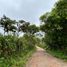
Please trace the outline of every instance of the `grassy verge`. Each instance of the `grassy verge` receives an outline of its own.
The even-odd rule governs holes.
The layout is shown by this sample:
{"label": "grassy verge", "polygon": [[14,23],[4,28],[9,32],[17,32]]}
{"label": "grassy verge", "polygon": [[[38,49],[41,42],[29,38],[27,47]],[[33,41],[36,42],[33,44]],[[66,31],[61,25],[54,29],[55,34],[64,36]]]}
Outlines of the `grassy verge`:
{"label": "grassy verge", "polygon": [[38,46],[44,49],[46,49],[47,48],[45,44],[46,43],[41,43],[36,46]]}
{"label": "grassy verge", "polygon": [[55,57],[62,59],[65,61],[67,61],[67,55],[63,52],[62,52],[59,50],[51,50],[47,49],[46,51]]}
{"label": "grassy verge", "polygon": [[40,45],[42,44],[38,45],[38,46],[46,50],[48,53],[57,58],[62,59],[62,60],[67,62],[67,54],[66,54],[63,52],[59,50],[57,50],[49,49],[47,45],[44,43],[45,44]]}
{"label": "grassy verge", "polygon": [[46,47],[45,46],[41,44],[40,45],[36,45],[42,48]]}
{"label": "grassy verge", "polygon": [[0,67],[25,67],[25,65],[28,59],[32,54],[35,50],[36,49],[33,49],[26,52],[20,54],[22,55],[19,54],[18,56],[14,56],[10,58],[6,59],[4,58],[0,58]]}

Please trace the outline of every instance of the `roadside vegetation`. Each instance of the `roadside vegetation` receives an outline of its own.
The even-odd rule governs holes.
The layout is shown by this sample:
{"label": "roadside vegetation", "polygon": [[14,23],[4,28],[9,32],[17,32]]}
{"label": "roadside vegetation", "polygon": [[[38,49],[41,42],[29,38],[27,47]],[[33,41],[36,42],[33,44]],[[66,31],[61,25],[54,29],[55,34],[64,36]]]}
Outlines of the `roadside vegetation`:
{"label": "roadside vegetation", "polygon": [[[4,32],[4,34],[0,34],[0,67],[24,67],[26,62],[31,55],[35,50],[35,46],[37,42],[36,41],[35,33],[39,31],[38,27],[35,25],[30,25],[30,23],[28,22],[23,21],[25,20],[21,20],[17,22],[16,20],[12,20],[4,15],[0,20],[0,28],[2,28]],[[19,33],[23,33],[23,36],[21,37],[19,37]]]}
{"label": "roadside vegetation", "polygon": [[45,32],[45,35],[43,39],[46,45],[48,52],[55,56],[59,58],[66,59],[67,61],[67,1],[65,0],[58,0],[58,1],[53,8],[51,12],[48,12],[40,17],[40,19],[42,23],[40,26],[41,31]]}
{"label": "roadside vegetation", "polygon": [[[40,17],[41,23],[43,23],[39,26],[41,27],[38,27],[34,24],[31,25],[30,22],[29,22],[22,20],[18,20],[20,21],[13,20],[8,17],[7,18],[4,14],[3,17],[0,18],[0,28],[3,29],[4,33],[2,34],[1,32],[0,37],[0,67],[24,67],[26,62],[33,52],[36,50],[35,45],[37,45],[47,50],[47,52],[51,54],[56,57],[67,60],[67,1],[65,0],[58,0],[58,1],[55,5],[51,12],[48,12]],[[41,35],[38,39],[36,32],[37,33],[38,32],[41,32],[39,31],[44,32],[44,34],[43,39]],[[22,37],[18,36],[22,33],[23,33],[23,36]]]}

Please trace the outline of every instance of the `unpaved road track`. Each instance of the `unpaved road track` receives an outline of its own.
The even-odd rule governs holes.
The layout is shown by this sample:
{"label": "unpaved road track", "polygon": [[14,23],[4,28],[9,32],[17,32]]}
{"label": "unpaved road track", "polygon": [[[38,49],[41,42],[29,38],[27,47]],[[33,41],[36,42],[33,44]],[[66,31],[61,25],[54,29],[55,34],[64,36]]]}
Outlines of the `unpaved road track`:
{"label": "unpaved road track", "polygon": [[37,47],[37,50],[28,61],[26,65],[26,67],[67,67],[67,63],[63,62],[63,61],[56,58],[52,56],[47,53],[45,53],[47,52],[42,49],[43,48]]}

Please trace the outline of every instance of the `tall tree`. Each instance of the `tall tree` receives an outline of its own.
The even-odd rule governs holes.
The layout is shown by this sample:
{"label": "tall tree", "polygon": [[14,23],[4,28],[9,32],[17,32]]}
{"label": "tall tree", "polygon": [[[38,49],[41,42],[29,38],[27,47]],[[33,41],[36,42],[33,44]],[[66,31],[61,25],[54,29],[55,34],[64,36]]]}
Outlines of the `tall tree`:
{"label": "tall tree", "polygon": [[40,17],[40,20],[45,23],[42,25],[41,26],[41,30],[45,32],[46,33],[45,36],[45,41],[50,48],[57,49],[66,50],[67,52],[66,48],[67,50],[67,1],[65,0],[59,0],[55,5],[55,6],[49,14],[47,16],[46,14]]}
{"label": "tall tree", "polygon": [[39,32],[39,28],[35,25],[29,25],[28,30],[28,32],[32,35],[36,33],[37,32]]}
{"label": "tall tree", "polygon": [[21,25],[19,27],[19,31],[21,31],[25,33],[28,33],[28,27],[30,23],[28,22],[23,21],[25,22],[21,23]]}
{"label": "tall tree", "polygon": [[27,34],[31,34],[32,35],[40,30],[38,28],[36,25],[30,25],[30,23],[28,22],[24,22],[20,25],[19,30]]}
{"label": "tall tree", "polygon": [[14,20],[12,20],[4,15],[0,20],[0,24],[2,28],[3,26],[4,30],[4,35],[6,31],[8,34],[9,31],[13,31],[16,30],[16,27],[13,25],[17,22]]}
{"label": "tall tree", "polygon": [[20,20],[16,23],[17,27],[17,35],[18,37],[20,30],[21,32],[21,26],[26,22],[24,20]]}

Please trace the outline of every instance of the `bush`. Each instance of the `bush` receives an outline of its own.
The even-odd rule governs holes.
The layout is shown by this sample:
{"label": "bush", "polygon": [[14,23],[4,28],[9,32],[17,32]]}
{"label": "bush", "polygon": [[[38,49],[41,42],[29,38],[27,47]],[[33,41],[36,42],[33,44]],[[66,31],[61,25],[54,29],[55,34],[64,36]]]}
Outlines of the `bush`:
{"label": "bush", "polygon": [[36,40],[34,36],[25,34],[24,36],[20,38],[23,42],[24,51],[25,50],[30,49],[30,50],[34,48],[36,43]]}
{"label": "bush", "polygon": [[59,50],[50,49],[52,50],[48,49],[47,52],[51,54],[55,57],[62,59],[65,61],[67,61],[67,55],[63,52]]}
{"label": "bush", "polygon": [[[25,64],[26,61],[27,61],[27,59],[31,55],[30,53],[34,52],[35,49],[35,43],[36,43],[35,37],[29,36],[28,35],[24,35],[24,36],[19,38],[17,36],[7,35],[7,36],[5,35],[4,37],[3,35],[0,35],[0,65],[1,67],[11,67],[15,65],[16,66],[17,65],[17,67],[22,66]],[[20,59],[20,58],[22,58]],[[23,61],[23,60],[25,60]],[[21,60],[22,59],[22,60]],[[19,61],[19,62],[18,61]],[[21,63],[22,62],[22,63]],[[15,64],[16,64],[16,65]]]}
{"label": "bush", "polygon": [[19,39],[15,36],[7,35],[9,36],[0,36],[0,52],[1,50],[0,55],[1,56],[3,57],[4,55],[6,57],[11,55],[15,53],[17,48],[18,43],[17,45],[16,42],[17,44],[17,39]]}
{"label": "bush", "polygon": [[35,43],[35,38],[31,36],[24,35],[23,37],[19,38],[15,36],[7,35],[9,36],[0,36],[0,56],[6,56],[4,57],[11,56],[13,54],[17,54],[15,53],[26,51],[31,49],[34,48],[36,41]]}

